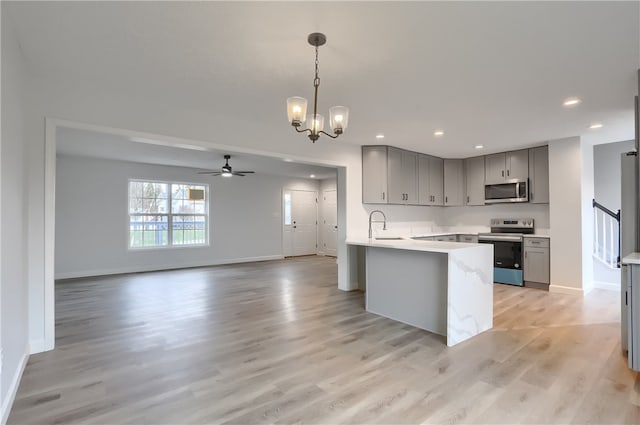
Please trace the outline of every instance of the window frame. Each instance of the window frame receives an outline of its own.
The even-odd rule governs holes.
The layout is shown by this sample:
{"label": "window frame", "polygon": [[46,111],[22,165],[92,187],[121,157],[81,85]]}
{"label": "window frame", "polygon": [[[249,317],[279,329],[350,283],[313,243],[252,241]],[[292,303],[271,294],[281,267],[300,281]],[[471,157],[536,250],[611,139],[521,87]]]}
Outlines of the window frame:
{"label": "window frame", "polygon": [[[146,179],[129,178],[127,182],[127,216],[128,220],[127,231],[127,250],[132,251],[162,250],[169,249],[184,249],[210,247],[210,234],[209,199],[210,187],[209,183]],[[168,185],[167,196],[168,213],[130,213],[131,192],[130,191],[133,182],[144,183],[163,184]],[[131,246],[131,217],[136,217],[153,216],[160,216],[167,217],[167,245],[142,246],[136,247]],[[204,201],[205,213],[172,213],[173,189],[172,185],[202,186],[205,190],[205,197]],[[184,217],[186,216],[193,216],[204,217],[205,229],[205,242],[201,244],[173,244],[173,217]]]}

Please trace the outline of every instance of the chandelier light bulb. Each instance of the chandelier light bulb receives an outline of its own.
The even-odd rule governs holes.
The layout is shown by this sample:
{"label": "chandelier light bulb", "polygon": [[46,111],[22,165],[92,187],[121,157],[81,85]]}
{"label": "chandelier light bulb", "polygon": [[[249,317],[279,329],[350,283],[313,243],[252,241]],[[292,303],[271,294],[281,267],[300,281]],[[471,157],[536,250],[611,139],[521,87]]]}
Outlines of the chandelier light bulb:
{"label": "chandelier light bulb", "polygon": [[341,106],[335,106],[329,109],[330,115],[330,126],[332,131],[337,135],[342,134],[347,127],[349,110],[347,107]]}
{"label": "chandelier light bulb", "polygon": [[287,106],[288,118],[291,125],[298,126],[305,122],[307,107],[307,100],[302,97],[295,96],[287,99]]}
{"label": "chandelier light bulb", "polygon": [[312,133],[317,134],[321,131],[323,130],[324,126],[324,118],[325,117],[320,114],[316,114],[315,120],[313,116],[311,114],[307,116],[307,120],[309,123],[309,127],[308,128]]}

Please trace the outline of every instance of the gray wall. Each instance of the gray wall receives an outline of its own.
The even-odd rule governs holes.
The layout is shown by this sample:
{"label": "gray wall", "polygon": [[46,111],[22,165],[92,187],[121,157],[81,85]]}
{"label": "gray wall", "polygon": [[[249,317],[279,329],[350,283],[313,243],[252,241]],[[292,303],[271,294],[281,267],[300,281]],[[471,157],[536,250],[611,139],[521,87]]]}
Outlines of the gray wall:
{"label": "gray wall", "polygon": [[[623,153],[635,150],[635,142],[632,140],[622,142],[602,144],[594,146],[594,196],[597,201],[614,212],[621,208],[621,156]],[[600,284],[604,283],[619,287],[620,281],[620,271],[617,269],[612,269],[597,260],[594,260],[594,280]],[[617,244],[617,234],[615,237],[614,244]],[[602,239],[602,234],[599,234],[599,238]]]}
{"label": "gray wall", "polygon": [[[144,164],[70,156],[58,156],[56,173],[56,249],[55,270],[56,278],[61,278],[185,267],[277,258],[282,257],[282,188],[319,191],[319,181],[263,175],[227,179],[199,176],[195,169]],[[202,183],[209,183],[210,243],[208,247],[183,247],[135,250],[128,250],[128,179],[142,179]]]}
{"label": "gray wall", "polygon": [[594,146],[594,186],[595,198],[597,201],[615,212],[620,208],[621,186],[621,154],[627,152],[635,150],[635,142],[631,140],[622,142],[602,144]]}
{"label": "gray wall", "polygon": [[24,72],[23,59],[13,31],[5,13],[3,13],[1,29],[2,47],[2,74],[1,119],[2,123],[0,152],[1,162],[1,185],[0,189],[1,199],[0,227],[1,241],[0,267],[1,273],[1,312],[0,316],[1,328],[1,347],[4,359],[0,387],[0,400],[2,407],[2,419],[8,414],[9,402],[16,390],[19,377],[28,352],[27,341],[28,328],[27,307],[27,262],[26,249],[27,231],[25,219],[26,203],[26,173],[23,128],[24,124],[23,115],[23,78]]}

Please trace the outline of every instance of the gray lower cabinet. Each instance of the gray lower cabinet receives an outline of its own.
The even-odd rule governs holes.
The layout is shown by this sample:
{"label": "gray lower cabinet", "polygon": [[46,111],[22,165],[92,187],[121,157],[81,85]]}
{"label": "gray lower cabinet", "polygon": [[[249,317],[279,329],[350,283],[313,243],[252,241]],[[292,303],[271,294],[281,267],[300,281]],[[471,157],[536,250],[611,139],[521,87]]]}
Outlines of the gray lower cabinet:
{"label": "gray lower cabinet", "polygon": [[468,235],[463,234],[459,234],[457,237],[457,241],[459,242],[470,243],[478,243],[478,237],[479,236],[470,234]]}
{"label": "gray lower cabinet", "polygon": [[483,156],[464,159],[465,177],[465,205],[485,205],[485,157]]}
{"label": "gray lower cabinet", "polygon": [[549,173],[548,150],[548,146],[543,146],[541,147],[529,149],[529,203],[549,203]]}
{"label": "gray lower cabinet", "polygon": [[525,283],[529,282],[534,283],[549,285],[550,281],[550,256],[549,239],[545,238],[525,237],[523,241],[524,247],[524,261],[523,270]]}
{"label": "gray lower cabinet", "polygon": [[362,185],[363,203],[378,204],[389,204],[387,190],[387,146],[363,146],[362,151]]}
{"label": "gray lower cabinet", "polygon": [[464,175],[463,160],[459,159],[444,159],[444,206],[463,206],[464,186]]}

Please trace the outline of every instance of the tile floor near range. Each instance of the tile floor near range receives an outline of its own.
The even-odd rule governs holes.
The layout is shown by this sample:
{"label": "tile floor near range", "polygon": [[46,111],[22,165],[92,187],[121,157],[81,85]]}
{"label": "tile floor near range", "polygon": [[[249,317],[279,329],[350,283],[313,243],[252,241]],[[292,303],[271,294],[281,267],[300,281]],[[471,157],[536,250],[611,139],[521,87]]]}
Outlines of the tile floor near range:
{"label": "tile floor near range", "polygon": [[89,423],[347,423],[640,423],[640,383],[635,372],[630,371],[620,350],[619,299],[618,293],[596,290],[584,298],[511,286],[495,285],[494,329],[452,348],[446,348],[442,337],[365,312],[363,293],[338,291],[335,259],[326,257],[308,257],[278,261],[66,281],[56,284],[56,350],[30,357],[8,424]]}

